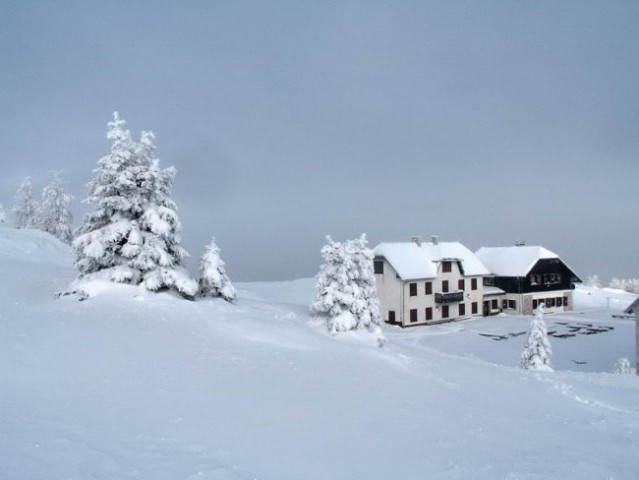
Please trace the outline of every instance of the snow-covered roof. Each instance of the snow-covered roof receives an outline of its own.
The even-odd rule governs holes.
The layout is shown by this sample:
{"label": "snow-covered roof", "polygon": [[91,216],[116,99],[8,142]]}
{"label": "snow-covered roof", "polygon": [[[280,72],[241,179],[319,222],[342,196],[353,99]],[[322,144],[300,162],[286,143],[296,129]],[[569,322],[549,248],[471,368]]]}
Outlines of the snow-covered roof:
{"label": "snow-covered roof", "polygon": [[519,246],[497,247],[481,247],[475,254],[480,261],[495,275],[509,277],[522,277],[526,276],[539,259],[546,259],[559,258],[555,253],[541,246],[533,246],[517,245]]}
{"label": "snow-covered roof", "polygon": [[505,291],[500,288],[493,286],[483,286],[483,295],[486,296],[501,295],[506,293]]}
{"label": "snow-covered roof", "polygon": [[624,313],[628,314],[632,314],[636,312],[634,311],[639,311],[639,297],[636,298],[624,311]]}
{"label": "snow-covered roof", "polygon": [[426,242],[419,245],[413,242],[404,242],[400,243],[380,243],[374,250],[375,256],[384,257],[403,280],[409,280],[431,278],[437,278],[437,262],[446,261],[461,261],[465,276],[474,276],[489,275],[490,273],[471,251],[459,242],[440,242],[434,243]]}

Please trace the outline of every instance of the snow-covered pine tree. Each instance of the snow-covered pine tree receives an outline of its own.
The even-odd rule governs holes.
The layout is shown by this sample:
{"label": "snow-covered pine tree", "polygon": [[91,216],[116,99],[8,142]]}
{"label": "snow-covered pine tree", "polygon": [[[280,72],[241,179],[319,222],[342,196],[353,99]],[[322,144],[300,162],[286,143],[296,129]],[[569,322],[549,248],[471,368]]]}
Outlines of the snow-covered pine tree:
{"label": "snow-covered pine tree", "polygon": [[199,295],[206,297],[221,297],[225,300],[232,303],[236,302],[236,292],[232,284],[225,271],[225,264],[220,255],[220,249],[217,245],[214,236],[210,243],[206,247],[199,263]]}
{"label": "snow-covered pine tree", "polygon": [[190,278],[185,269],[181,267],[182,261],[188,254],[181,246],[181,238],[179,234],[181,226],[177,213],[177,206],[171,198],[171,189],[173,180],[177,172],[174,167],[160,168],[159,161],[155,156],[154,136],[153,132],[142,132],[141,140],[135,149],[139,164],[136,169],[136,183],[140,185],[141,195],[139,209],[141,213],[137,221],[141,238],[140,249],[128,264],[140,270],[145,287],[154,291],[163,288],[174,288],[187,297],[193,297],[197,294],[198,286],[196,281]]}
{"label": "snow-covered pine tree", "polygon": [[547,371],[553,371],[550,361],[550,356],[552,352],[544,319],[544,312],[545,304],[541,303],[537,308],[535,317],[531,323],[530,332],[521,355],[521,367],[528,370]]}
{"label": "snow-covered pine tree", "polygon": [[37,208],[37,204],[32,196],[32,183],[30,177],[26,177],[17,190],[14,198],[15,202],[12,211],[12,216],[15,227],[20,229],[25,228],[30,228],[34,225]]}
{"label": "snow-covered pine tree", "polygon": [[170,197],[172,181],[175,174],[175,168],[160,169],[158,160],[154,158],[153,133],[143,132],[139,144],[133,141],[128,130],[124,129],[125,123],[115,112],[113,121],[109,122],[107,136],[112,142],[110,154],[99,160],[93,179],[89,184],[89,196],[84,202],[95,204],[95,210],[86,216],[83,224],[78,230],[73,244],[76,255],[76,264],[82,278],[97,276],[118,282],[144,285],[148,289],[154,291],[163,288],[173,288],[189,298],[197,293],[197,284],[180,265],[187,253],[180,245],[179,231],[181,227],[176,211],[176,206]]}
{"label": "snow-covered pine tree", "polygon": [[70,210],[70,205],[73,197],[65,191],[59,172],[54,172],[54,177],[51,183],[43,188],[42,195],[42,201],[37,212],[35,225],[40,229],[53,235],[64,243],[70,244],[72,239],[72,234],[71,225],[73,216]]}
{"label": "snow-covered pine tree", "polygon": [[311,307],[313,312],[327,317],[327,326],[332,335],[340,331],[356,330],[361,327],[365,327],[376,335],[380,346],[384,345],[386,341],[381,332],[381,318],[377,296],[373,267],[373,253],[367,246],[366,236],[362,235],[359,239],[349,240],[342,243],[334,241],[330,236],[326,237],[328,242],[321,251],[324,262],[321,266],[317,278],[315,300]]}
{"label": "snow-covered pine tree", "polygon": [[613,373],[618,374],[636,374],[636,370],[628,359],[624,357],[625,358],[619,358],[616,362],[613,369]]}

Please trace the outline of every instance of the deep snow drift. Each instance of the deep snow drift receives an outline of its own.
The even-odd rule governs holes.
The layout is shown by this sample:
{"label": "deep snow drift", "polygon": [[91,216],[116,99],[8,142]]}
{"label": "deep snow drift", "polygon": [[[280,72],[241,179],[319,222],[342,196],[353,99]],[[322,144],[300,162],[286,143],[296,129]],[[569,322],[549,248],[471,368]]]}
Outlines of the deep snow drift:
{"label": "deep snow drift", "polygon": [[[634,357],[634,323],[611,318],[611,314],[624,308],[634,296],[603,290],[578,289],[575,313],[545,317],[550,331],[585,322],[615,328],[604,333],[552,339],[554,373],[535,373],[517,368],[525,335],[512,335],[528,329],[531,317],[497,317],[405,330],[384,326],[390,344],[379,350],[370,334],[342,334],[333,339],[307,312],[313,296],[313,281],[238,284],[238,302],[235,306],[214,298],[190,303],[166,293],[152,294],[136,287],[102,284],[87,301],[52,295],[76,277],[67,248],[46,233],[0,228],[0,479],[367,479],[637,479],[639,465],[639,377],[609,374],[617,357]],[[497,341],[485,334],[506,336]]]}

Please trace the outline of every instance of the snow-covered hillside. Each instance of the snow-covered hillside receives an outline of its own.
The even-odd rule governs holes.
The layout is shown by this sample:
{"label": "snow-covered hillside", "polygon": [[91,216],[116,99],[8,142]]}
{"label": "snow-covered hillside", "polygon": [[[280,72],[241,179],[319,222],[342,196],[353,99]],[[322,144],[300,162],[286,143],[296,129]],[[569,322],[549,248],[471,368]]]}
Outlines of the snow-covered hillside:
{"label": "snow-covered hillside", "polygon": [[[527,329],[530,319],[504,316],[408,330],[384,327],[390,344],[380,350],[367,334],[332,337],[307,314],[313,294],[312,280],[237,285],[240,299],[235,306],[215,298],[191,303],[166,293],[152,294],[137,287],[106,285],[87,301],[53,296],[76,276],[67,247],[41,232],[0,228],[0,478],[10,480],[47,479],[367,479],[637,479],[639,467],[639,377],[601,373],[612,369],[615,358],[634,357],[634,324],[610,316],[627,305],[616,292],[578,289],[576,312],[546,317],[550,331],[582,322],[615,327],[604,333],[551,339],[557,372],[543,374],[520,370],[516,365],[525,337],[512,335]],[[484,334],[507,334],[503,341]]]}

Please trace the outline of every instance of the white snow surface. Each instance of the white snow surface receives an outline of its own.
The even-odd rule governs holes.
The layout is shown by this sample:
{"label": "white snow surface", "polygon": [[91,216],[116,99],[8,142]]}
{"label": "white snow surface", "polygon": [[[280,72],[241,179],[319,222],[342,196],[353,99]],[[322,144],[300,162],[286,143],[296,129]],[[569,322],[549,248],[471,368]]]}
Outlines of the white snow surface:
{"label": "white snow surface", "polygon": [[[43,232],[0,227],[0,474],[1,480],[58,479],[261,479],[464,479],[637,479],[639,470],[639,377],[609,373],[619,357],[634,359],[634,321],[611,318],[636,298],[614,291],[581,287],[575,291],[576,311],[545,316],[549,332],[584,323],[615,328],[606,332],[552,340],[554,372],[530,372],[517,367],[526,335],[508,335],[526,331],[532,317],[506,315],[411,329],[383,326],[389,343],[381,349],[367,330],[329,336],[325,324],[314,321],[308,307],[313,298],[313,280],[238,284],[238,304],[232,305],[220,299],[186,301],[168,293],[153,294],[138,286],[99,283],[85,302],[71,296],[56,299],[53,293],[66,287],[76,276],[69,248]],[[497,341],[485,334],[506,336]]]}
{"label": "white snow surface", "polygon": [[487,269],[469,249],[459,242],[438,242],[434,244],[430,242],[425,242],[418,245],[412,242],[397,242],[395,243],[380,243],[373,251],[375,256],[384,257],[393,267],[398,275],[404,280],[411,280],[433,278],[437,277],[438,262],[449,259],[456,259],[461,260],[465,276],[474,276],[489,275],[490,273]]}

